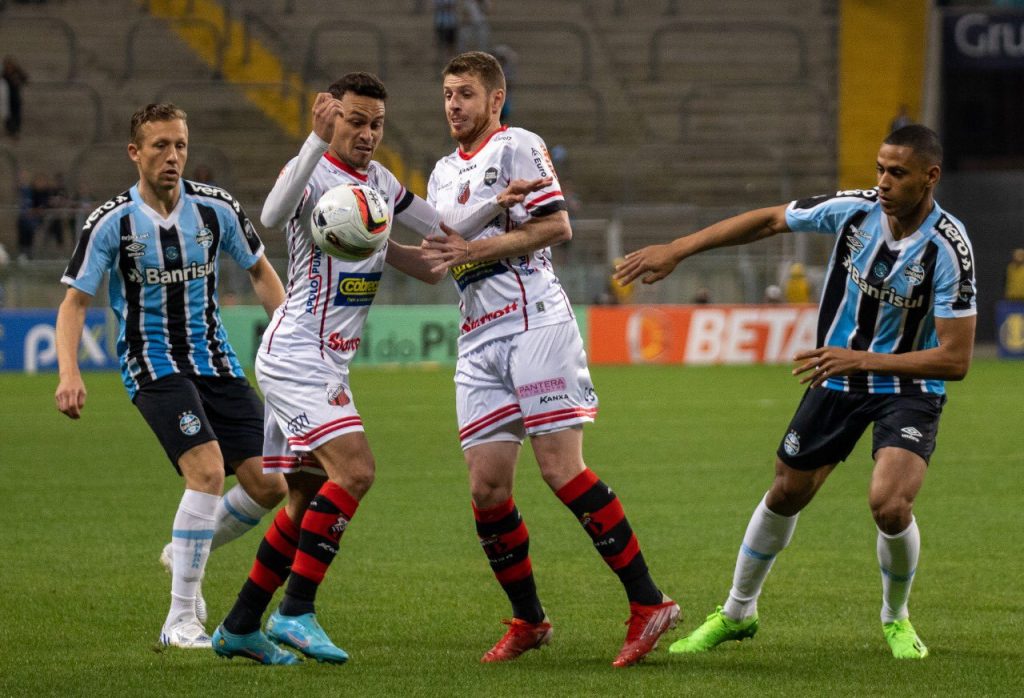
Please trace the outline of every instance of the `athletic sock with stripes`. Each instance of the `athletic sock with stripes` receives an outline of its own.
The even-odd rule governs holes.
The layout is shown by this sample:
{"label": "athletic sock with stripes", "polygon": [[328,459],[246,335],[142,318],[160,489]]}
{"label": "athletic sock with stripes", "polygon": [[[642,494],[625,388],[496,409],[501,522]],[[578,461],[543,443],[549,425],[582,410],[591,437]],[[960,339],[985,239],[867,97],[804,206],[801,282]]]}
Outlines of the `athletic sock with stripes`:
{"label": "athletic sock with stripes", "polygon": [[236,634],[248,634],[259,629],[263,615],[277,589],[284,585],[295,556],[301,529],[288,516],[286,509],[282,508],[274,518],[258,549],[252,569],[223,625],[230,632]]}
{"label": "athletic sock with stripes", "polygon": [[241,485],[234,485],[222,498],[217,508],[214,535],[211,545],[211,551],[236,539],[256,526],[265,514],[271,511],[254,501]]}
{"label": "athletic sock with stripes", "polygon": [[623,584],[630,602],[645,605],[662,603],[663,595],[651,578],[636,537],[626,517],[620,502],[616,494],[587,467],[583,472],[559,489],[556,494],[578,519],[592,539],[595,548]]}
{"label": "athletic sock with stripes", "polygon": [[723,614],[737,622],[757,615],[757,601],[766,578],[778,553],[787,547],[794,533],[799,513],[788,517],[771,511],[766,504],[767,493],[755,510],[747,527],[736,564],[732,587],[723,608]]}
{"label": "athletic sock with stripes", "polygon": [[512,498],[490,509],[480,509],[473,505],[473,509],[478,537],[495,576],[511,602],[514,617],[532,623],[537,623],[544,619],[544,612],[537,594],[529,553],[529,536],[528,531]]}
{"label": "athletic sock with stripes", "polygon": [[171,606],[165,624],[171,626],[183,621],[195,618],[195,600],[197,587],[202,577],[209,554],[214,531],[215,513],[221,496],[186,489],[180,502],[173,522],[172,535],[172,562]]}
{"label": "athletic sock with stripes", "polygon": [[920,554],[920,534],[915,518],[912,517],[910,525],[902,532],[892,535],[886,534],[879,528],[876,547],[882,578],[883,598],[881,618],[883,624],[905,619],[909,616],[908,601]]}
{"label": "athletic sock with stripes", "polygon": [[283,600],[279,609],[282,615],[296,616],[314,612],[315,596],[328,568],[336,555],[340,539],[358,508],[359,502],[344,489],[329,480],[321,488],[310,504],[302,519],[296,554]]}

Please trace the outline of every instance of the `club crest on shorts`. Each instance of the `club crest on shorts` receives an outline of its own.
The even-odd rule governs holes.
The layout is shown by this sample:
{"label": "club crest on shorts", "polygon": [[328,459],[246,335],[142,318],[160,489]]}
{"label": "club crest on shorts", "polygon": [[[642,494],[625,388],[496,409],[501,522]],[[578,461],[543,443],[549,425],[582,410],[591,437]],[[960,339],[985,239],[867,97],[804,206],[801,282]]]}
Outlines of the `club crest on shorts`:
{"label": "club crest on shorts", "polygon": [[187,436],[194,436],[200,431],[201,425],[200,419],[194,415],[190,410],[179,415],[179,428],[182,433]]}
{"label": "club crest on shorts", "polygon": [[796,456],[800,449],[800,439],[798,434],[794,430],[790,430],[785,437],[783,445],[784,450],[789,456]]}
{"label": "club crest on shorts", "polygon": [[327,403],[331,405],[341,407],[349,404],[350,400],[348,397],[343,385],[339,385],[335,386],[329,386],[327,390]]}

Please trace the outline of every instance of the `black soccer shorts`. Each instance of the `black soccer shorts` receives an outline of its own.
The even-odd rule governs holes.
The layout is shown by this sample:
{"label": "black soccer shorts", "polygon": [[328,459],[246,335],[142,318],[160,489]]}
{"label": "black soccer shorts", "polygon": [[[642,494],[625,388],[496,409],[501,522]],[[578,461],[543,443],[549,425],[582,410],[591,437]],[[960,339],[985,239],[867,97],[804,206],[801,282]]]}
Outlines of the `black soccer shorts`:
{"label": "black soccer shorts", "polygon": [[806,471],[846,460],[869,424],[874,423],[872,455],[885,446],[910,450],[928,462],[934,450],[942,407],[946,400],[945,396],[920,394],[914,395],[851,393],[821,387],[807,389],[777,451],[778,456],[787,466]]}
{"label": "black soccer shorts", "polygon": [[156,435],[171,462],[180,475],[178,461],[182,454],[194,447],[213,440],[219,442],[227,473],[232,473],[232,465],[251,457],[262,455],[263,437],[263,404],[245,378],[196,376],[175,373],[143,386],[137,392],[133,402]]}

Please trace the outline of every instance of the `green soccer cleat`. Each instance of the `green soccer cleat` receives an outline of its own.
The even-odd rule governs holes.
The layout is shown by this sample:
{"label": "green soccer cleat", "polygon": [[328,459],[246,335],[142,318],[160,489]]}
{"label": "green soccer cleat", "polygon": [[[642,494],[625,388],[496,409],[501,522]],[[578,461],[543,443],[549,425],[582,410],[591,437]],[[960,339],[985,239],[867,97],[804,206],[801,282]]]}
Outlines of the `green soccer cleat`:
{"label": "green soccer cleat", "polygon": [[929,655],[929,651],[917,634],[908,618],[901,620],[883,624],[883,632],[894,657],[900,659],[923,659]]}
{"label": "green soccer cleat", "polygon": [[686,637],[675,642],[669,647],[669,652],[675,654],[707,652],[723,642],[732,640],[737,641],[753,637],[758,629],[758,620],[757,616],[741,621],[734,621],[725,616],[722,611],[722,607],[718,606],[714,612],[708,616],[702,624]]}

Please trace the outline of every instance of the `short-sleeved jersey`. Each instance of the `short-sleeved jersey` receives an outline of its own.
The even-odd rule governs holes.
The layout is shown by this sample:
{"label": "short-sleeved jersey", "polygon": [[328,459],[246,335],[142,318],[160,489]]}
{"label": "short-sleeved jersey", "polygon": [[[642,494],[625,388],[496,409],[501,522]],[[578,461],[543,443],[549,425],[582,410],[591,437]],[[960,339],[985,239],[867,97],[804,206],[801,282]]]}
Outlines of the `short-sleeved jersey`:
{"label": "short-sleeved jersey", "polygon": [[[785,213],[790,230],[818,232],[837,235],[825,277],[819,311],[817,345],[894,354],[927,349],[938,345],[934,318],[958,318],[976,314],[976,293],[973,252],[963,224],[936,204],[917,231],[896,241],[880,204],[877,189],[845,191],[791,202]],[[836,390],[873,393],[944,394],[944,382],[939,380],[864,373],[827,379],[826,387]]]}
{"label": "short-sleeved jersey", "polygon": [[[554,178],[550,186],[527,196],[526,201],[493,218],[475,238],[486,238],[504,234],[530,219],[565,209],[565,201],[544,143],[535,133],[506,126],[496,131],[475,151],[468,154],[458,150],[437,162],[428,184],[428,201],[448,220],[450,212],[459,207],[471,207],[500,193],[512,179]],[[464,354],[493,339],[548,325],[564,322],[574,317],[569,301],[553,271],[550,248],[544,248],[524,256],[484,262],[474,262],[452,268],[451,274],[460,296],[462,318],[458,345],[460,354]]]}
{"label": "short-sleeved jersey", "polygon": [[223,249],[245,270],[255,265],[263,253],[263,243],[238,202],[226,190],[182,179],[181,195],[175,208],[166,219],[143,202],[136,185],[97,208],[87,219],[61,282],[94,296],[105,273],[109,273],[109,305],[120,323],[117,347],[123,381],[131,398],[145,384],[174,373],[194,375],[245,377],[220,318],[217,292],[220,254]]}
{"label": "short-sleeved jersey", "polygon": [[[312,210],[325,191],[342,184],[367,184],[382,194],[387,202],[391,219],[409,205],[413,197],[384,166],[372,160],[365,175],[325,152],[316,164],[294,213],[285,225],[289,255],[288,278],[285,301],[276,311],[264,335],[260,351],[272,355],[301,354],[305,357],[328,362],[343,373],[360,345],[365,320],[378,288],[384,266],[387,245],[366,259],[358,261],[341,260],[327,255],[313,242],[310,225]],[[285,168],[295,167],[297,158],[293,158]]]}

